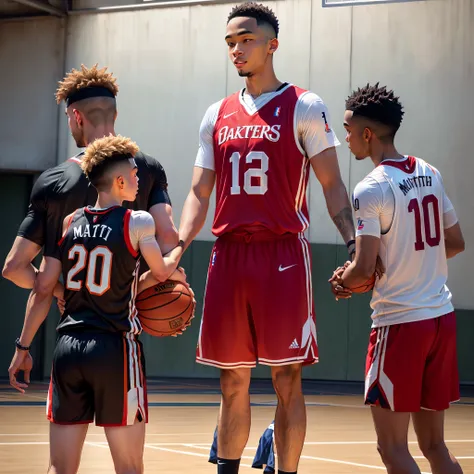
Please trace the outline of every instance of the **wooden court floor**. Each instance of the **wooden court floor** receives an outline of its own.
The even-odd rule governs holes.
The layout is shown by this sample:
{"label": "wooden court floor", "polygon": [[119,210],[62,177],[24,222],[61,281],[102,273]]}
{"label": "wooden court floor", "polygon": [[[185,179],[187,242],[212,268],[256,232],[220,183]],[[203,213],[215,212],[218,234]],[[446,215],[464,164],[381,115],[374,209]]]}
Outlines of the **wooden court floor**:
{"label": "wooden court floor", "polygon": [[[150,422],[147,428],[145,456],[145,473],[175,473],[190,472],[194,474],[216,473],[216,467],[208,462],[209,451],[217,417],[219,398],[215,385],[195,387],[191,384],[178,387],[162,386],[150,390]],[[306,396],[308,411],[308,431],[299,470],[301,474],[319,473],[324,474],[353,474],[385,471],[377,452],[369,409],[361,405],[361,395],[336,395],[312,394]],[[48,423],[45,416],[46,385],[35,386],[25,395],[15,393],[3,385],[0,390],[0,473],[21,474],[45,473],[48,466]],[[474,399],[464,398],[447,412],[446,435],[449,447],[459,459],[465,474],[474,474]],[[252,424],[250,438],[242,460],[241,472],[249,474],[263,472],[251,468],[259,438],[273,418],[275,407],[275,395],[258,390],[252,396]],[[82,462],[79,472],[84,474],[113,473],[113,465],[102,430],[91,424],[83,453]],[[410,436],[410,449],[423,473],[430,473],[429,464],[422,458],[411,429]]]}

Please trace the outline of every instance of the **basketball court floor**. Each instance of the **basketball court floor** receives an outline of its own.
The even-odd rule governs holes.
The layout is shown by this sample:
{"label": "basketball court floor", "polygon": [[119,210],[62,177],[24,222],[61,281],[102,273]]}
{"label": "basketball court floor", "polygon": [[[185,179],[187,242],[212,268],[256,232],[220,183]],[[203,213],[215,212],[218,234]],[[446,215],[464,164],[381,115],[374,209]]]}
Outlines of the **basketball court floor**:
{"label": "basketball court floor", "polygon": [[[147,429],[145,456],[145,473],[159,473],[180,474],[185,471],[195,474],[216,473],[216,467],[208,462],[209,452],[218,413],[219,397],[217,380],[180,380],[158,380],[149,384],[150,420]],[[377,452],[369,409],[361,405],[362,395],[349,394],[347,389],[321,385],[313,382],[304,384],[308,411],[308,431],[299,470],[300,474],[353,474],[385,471]],[[0,391],[0,473],[29,474],[46,472],[48,465],[48,423],[45,417],[46,384],[36,384],[24,395],[14,391],[6,384],[2,384]],[[474,397],[465,397],[447,413],[446,434],[448,446],[459,459],[465,474],[474,474]],[[276,399],[268,382],[258,381],[252,384],[252,424],[250,438],[242,460],[241,472],[251,474],[263,471],[251,468],[260,436],[273,419]],[[102,429],[91,425],[85,444],[80,472],[86,474],[106,474],[115,472]],[[428,463],[422,458],[412,428],[410,434],[410,449],[423,473],[431,473]]]}

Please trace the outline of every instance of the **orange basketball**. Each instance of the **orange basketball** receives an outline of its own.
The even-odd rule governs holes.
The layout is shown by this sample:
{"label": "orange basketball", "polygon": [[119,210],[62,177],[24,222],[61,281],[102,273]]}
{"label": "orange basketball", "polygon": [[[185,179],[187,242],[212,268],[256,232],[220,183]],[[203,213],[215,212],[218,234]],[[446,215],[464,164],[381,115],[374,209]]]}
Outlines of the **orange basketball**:
{"label": "orange basketball", "polygon": [[354,293],[365,293],[373,289],[376,279],[376,275],[375,272],[369,280],[368,280],[363,284],[353,288],[348,288]]}
{"label": "orange basketball", "polygon": [[153,336],[169,336],[173,335],[184,327],[194,315],[195,303],[193,296],[185,285],[179,282],[168,280],[164,282],[148,288],[140,293],[136,298],[135,303],[138,313],[138,317],[145,332]]}

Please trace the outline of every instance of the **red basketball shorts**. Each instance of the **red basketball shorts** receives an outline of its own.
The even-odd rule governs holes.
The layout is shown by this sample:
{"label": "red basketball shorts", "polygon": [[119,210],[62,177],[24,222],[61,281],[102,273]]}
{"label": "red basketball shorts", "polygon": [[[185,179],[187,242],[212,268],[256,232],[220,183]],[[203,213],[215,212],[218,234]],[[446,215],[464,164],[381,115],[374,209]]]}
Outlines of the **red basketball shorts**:
{"label": "red basketball shorts", "polygon": [[366,364],[365,395],[365,404],[376,405],[399,412],[416,412],[422,409],[440,411],[449,408],[450,403],[459,400],[459,384],[456,343],[456,314],[452,312],[436,318],[376,328],[371,331]]}
{"label": "red basketball shorts", "polygon": [[274,366],[297,363],[310,364],[317,362],[318,358],[315,321],[312,296],[310,249],[307,241],[302,235],[294,234],[279,236],[262,232],[247,238],[233,234],[225,235],[217,240],[211,253],[197,353],[197,362],[223,369],[248,368],[255,367],[257,363]]}

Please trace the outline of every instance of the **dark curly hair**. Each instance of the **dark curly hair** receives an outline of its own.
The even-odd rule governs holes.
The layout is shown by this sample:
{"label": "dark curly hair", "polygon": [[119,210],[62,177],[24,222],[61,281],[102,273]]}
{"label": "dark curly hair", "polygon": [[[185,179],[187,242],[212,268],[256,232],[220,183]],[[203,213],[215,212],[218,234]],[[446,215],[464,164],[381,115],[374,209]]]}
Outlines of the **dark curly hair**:
{"label": "dark curly hair", "polygon": [[255,18],[258,25],[265,23],[269,24],[274,30],[277,38],[279,31],[279,22],[274,12],[270,9],[262,4],[259,4],[255,2],[247,2],[243,4],[235,6],[231,11],[228,17],[227,22],[228,24],[233,18],[240,17],[248,17]]}
{"label": "dark curly hair", "polygon": [[368,84],[364,88],[359,88],[350,95],[346,101],[346,110],[353,111],[353,115],[362,116],[366,118],[383,124],[391,128],[393,137],[401,125],[404,113],[403,107],[397,96],[396,97],[393,90],[387,90],[386,86],[380,87],[378,82],[373,87]]}

